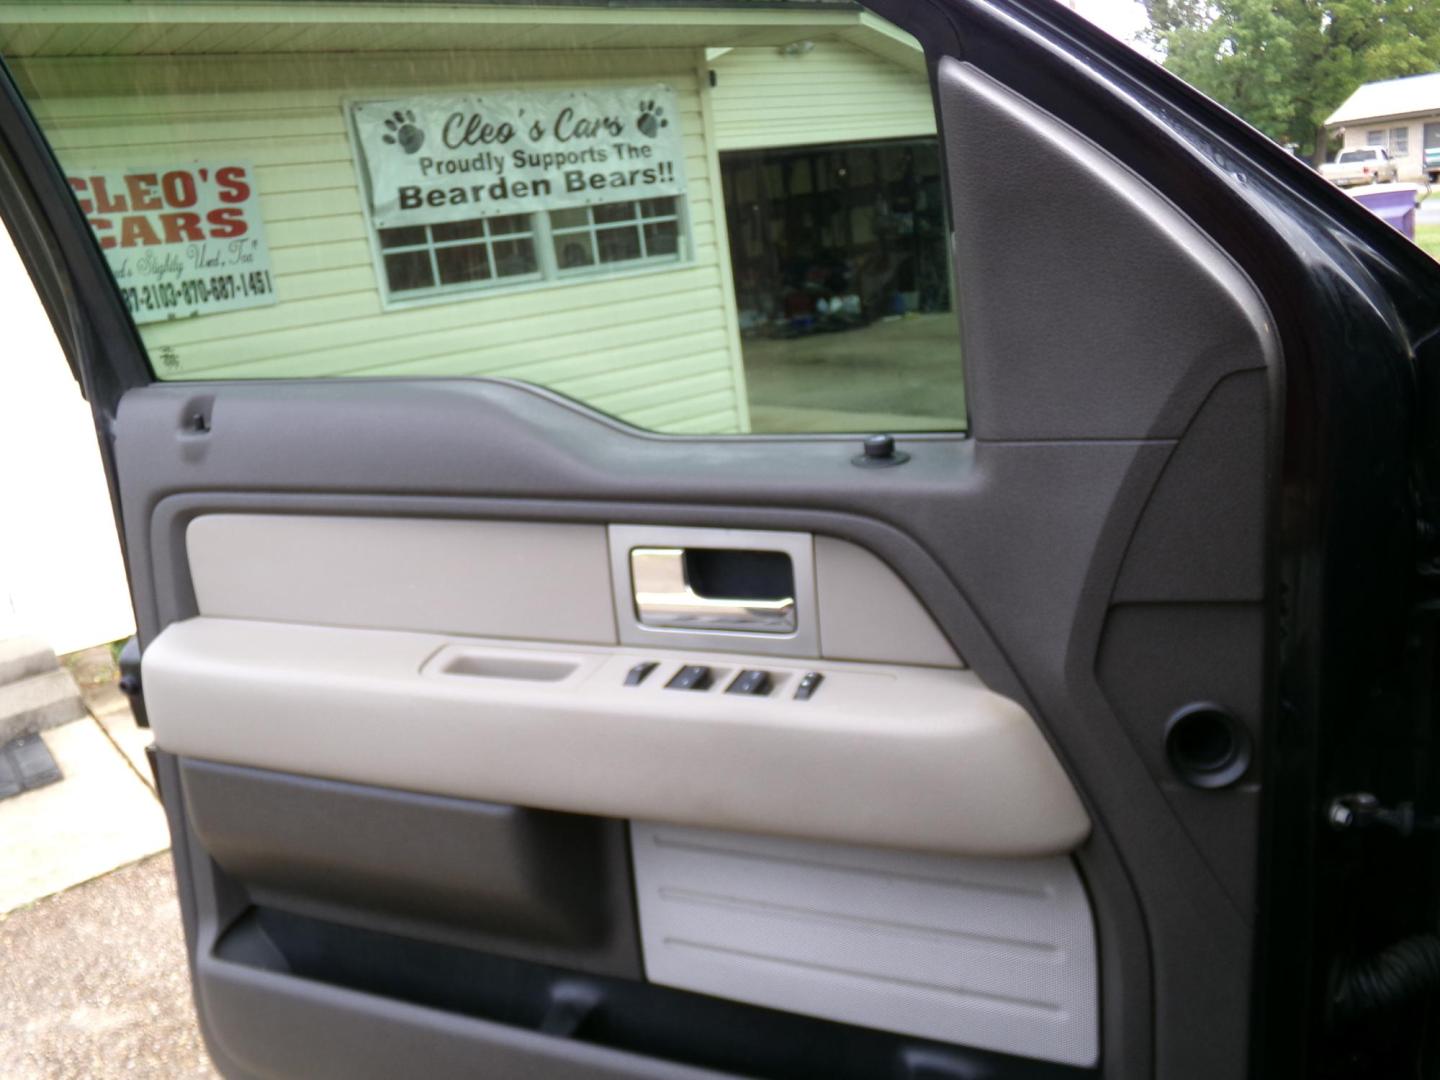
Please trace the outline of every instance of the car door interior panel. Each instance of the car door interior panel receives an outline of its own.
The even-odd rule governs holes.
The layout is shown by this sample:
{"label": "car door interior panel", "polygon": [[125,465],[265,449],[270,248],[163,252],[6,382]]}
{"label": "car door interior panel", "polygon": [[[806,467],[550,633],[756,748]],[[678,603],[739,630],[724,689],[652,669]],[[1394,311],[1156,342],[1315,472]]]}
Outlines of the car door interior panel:
{"label": "car door interior panel", "polygon": [[[910,485],[975,483],[969,497],[989,501],[1013,483],[1030,483],[1057,493],[1045,513],[1064,515],[1017,529],[1045,531],[1035,538],[1058,575],[1051,587],[1070,580],[1054,554],[1087,534],[1092,545],[1106,523],[1090,501],[1068,498],[1066,488],[1108,476],[1118,489],[1144,463],[1143,446],[986,446],[983,478],[977,474],[975,442],[915,442],[915,471],[872,489],[858,512],[854,498],[839,499],[858,471],[819,444],[801,444],[782,457],[763,439],[737,445],[741,473],[730,480],[674,458],[704,454],[703,444],[681,442],[667,454],[658,492],[638,482],[629,457],[649,441],[552,397],[519,386],[415,386],[428,407],[413,412],[438,460],[464,453],[467,441],[488,444],[479,454],[492,460],[517,438],[514,430],[481,435],[526,412],[549,439],[572,425],[595,436],[595,456],[615,455],[614,468],[603,470],[608,498],[597,499],[590,464],[576,470],[574,491],[589,490],[592,498],[582,509],[561,483],[538,484],[498,467],[477,491],[465,476],[428,470],[406,491],[392,478],[381,492],[366,489],[364,462],[343,465],[349,480],[323,481],[317,462],[294,461],[267,434],[237,434],[273,426],[271,406],[309,394],[311,423],[334,423],[356,457],[382,462],[393,446],[411,445],[404,391],[394,385],[361,387],[235,385],[208,389],[213,426],[201,460],[217,481],[189,482],[195,441],[184,420],[194,395],[180,388],[158,387],[129,396],[123,418],[137,437],[119,441],[138,460],[175,454],[176,480],[150,464],[131,525],[152,556],[156,620],[168,627],[147,645],[143,682],[162,757],[186,765],[306,783],[340,784],[368,797],[447,800],[529,807],[525,813],[608,823],[565,858],[593,859],[607,868],[594,895],[612,896],[633,886],[629,857],[615,854],[613,830],[625,820],[660,821],[757,837],[781,835],[860,846],[872,854],[884,847],[1017,856],[1016,870],[1072,849],[1089,888],[1086,923],[1096,940],[1095,1001],[1135,992],[1103,959],[1106,920],[1116,913],[1094,884],[1096,836],[1091,821],[1020,701],[1025,692],[995,660],[995,646],[967,601],[936,603],[936,583],[957,572],[983,594],[981,565],[1001,574],[1009,559],[961,514],[936,523],[941,532],[920,543],[884,521]],[[843,551],[848,562],[880,562],[887,574],[865,576],[865,587],[883,606],[842,600],[837,608],[872,615],[887,604],[914,615],[914,596],[927,596],[927,619],[973,667],[941,666],[946,654],[917,650],[917,663],[794,657],[755,651],[744,637],[722,650],[581,644],[571,628],[554,628],[549,639],[468,636],[476,623],[394,622],[441,627],[444,632],[377,629],[375,613],[335,604],[335,592],[369,587],[350,559],[339,559],[340,581],[311,560],[303,587],[282,591],[287,600],[316,607],[267,608],[263,577],[272,559],[283,576],[288,558],[309,559],[303,545],[275,547],[247,530],[279,520],[295,531],[353,527],[359,537],[379,518],[404,535],[411,522],[423,536],[437,520],[482,532],[493,522],[589,529],[604,541],[615,522],[655,530],[640,542],[663,547],[683,528],[810,535],[815,550]],[[348,889],[353,877],[326,874],[330,834],[299,828],[295,814],[276,821],[243,812],[238,801],[225,829],[196,809],[192,858],[225,884],[232,907],[217,919],[197,893],[195,917],[212,928],[211,952],[222,928],[254,911],[265,915],[244,932],[268,941],[278,918],[305,918],[312,934],[358,931],[545,965],[595,978],[612,977],[623,931],[605,923],[577,944],[559,905],[559,936],[506,927],[510,904],[462,883],[437,890],[469,910],[460,923],[421,869],[384,861],[355,871],[364,888]],[[238,945],[207,957],[196,970],[202,987],[214,983],[216,1009],[238,1000],[233,982],[255,976],[284,982],[293,960],[259,974],[233,970],[248,953]],[[784,1010],[795,1024],[823,1007],[823,994],[804,1004],[754,978],[704,984],[711,996],[748,986],[751,1003]],[[1081,1026],[1049,1043],[1035,1036],[1019,1059],[1033,1064],[1086,1061]],[[428,404],[452,393],[496,422],[436,430]],[[646,925],[629,904],[610,902],[606,916],[631,927],[631,978],[645,972],[657,993],[684,993],[659,986],[634,945]],[[859,657],[869,641],[925,640],[906,615],[893,638],[877,620],[841,651]],[[231,607],[202,609],[213,593],[206,559],[225,552],[220,574],[241,583]],[[514,837],[541,882],[555,881],[539,827]],[[750,668],[770,672],[772,693],[755,699],[725,693],[734,676]],[[274,454],[271,479],[231,486],[222,477],[231,468],[255,476],[252,466],[229,457]],[[709,667],[712,685],[700,692],[667,687],[683,666]],[[995,1037],[950,1035],[972,1055],[1015,1046]],[[825,651],[826,556],[817,561],[815,601],[823,616],[817,654]],[[907,1026],[885,1052],[905,1057],[914,1039],[952,1046]],[[223,538],[229,520],[255,539],[263,561]],[[613,557],[597,560],[609,617],[614,620]],[[752,468],[784,494],[746,501],[741,491],[764,488],[743,474]],[[796,702],[793,689],[812,671],[827,676],[810,700]],[[708,487],[698,503],[677,503],[665,491],[693,488],[699,476]],[[483,836],[476,838],[471,876],[486,877],[478,862],[497,849]],[[917,713],[896,694],[913,685],[934,711]],[[173,782],[198,807],[203,783],[187,771],[184,788]],[[419,595],[449,578],[426,571],[414,578]],[[829,707],[840,711],[832,734],[811,719]],[[624,684],[637,664],[658,665],[638,687]],[[522,881],[520,894],[545,907],[544,887]],[[886,1007],[864,1014],[878,1039],[885,1026]],[[504,821],[480,814],[488,835],[509,833]],[[966,555],[939,568],[929,551],[958,551]],[[1101,1029],[1125,1015],[1101,1006],[1095,1018]],[[970,726],[993,707],[1008,724]],[[326,975],[340,992],[359,984],[341,972]],[[853,711],[839,692],[851,678],[858,696]],[[349,400],[326,419],[325,401],[336,393]],[[961,1031],[966,1005],[956,1004],[948,1030]],[[995,498],[994,514],[1032,511]],[[501,757],[511,736],[532,752]],[[164,435],[142,416],[148,412],[168,417]],[[641,1052],[658,1053],[651,1036],[636,1036]],[[998,758],[974,757],[973,748],[995,747]],[[743,1069],[766,1071],[774,1066],[747,1058]],[[1212,881],[1213,868],[1201,858],[1194,869]],[[236,855],[274,850],[286,854],[264,859]],[[697,1060],[719,1062],[719,1051],[703,1050]],[[272,429],[281,444],[288,438],[283,420]],[[896,580],[907,584],[899,594],[879,583]],[[463,578],[467,565],[460,559],[449,573]],[[851,1008],[836,1015],[865,1025]],[[371,408],[350,407],[373,392]],[[512,589],[513,602],[525,604],[525,590]],[[1138,516],[1144,494],[1127,505]],[[483,735],[508,728],[505,741]],[[846,573],[832,578],[844,595]],[[422,600],[416,610],[444,612]],[[921,805],[927,789],[940,803]],[[1082,460],[1067,468],[1068,450]]]}
{"label": "car door interior panel", "polygon": [[[1264,499],[1277,350],[1264,305],[1237,266],[1173,205],[1084,137],[966,65],[938,67],[975,419],[972,438],[910,437],[903,469],[856,469],[858,441],[655,438],[543,390],[498,381],[219,383],[133,389],[119,407],[116,450],[142,640],[146,699],[163,757],[184,768],[190,857],[225,885],[225,919],[195,895],[200,998],[214,1028],[233,1023],[246,979],[310,978],[345,993],[385,983],[294,958],[308,938],[363,932],[403,948],[461,949],[470,962],[552,965],[583,979],[645,978],[592,991],[613,1024],[641,1024],[628,1010],[696,992],[726,1008],[779,1010],[786,1025],[847,1023],[891,1062],[985,1054],[1012,1070],[1101,1066],[1114,1075],[1221,1076],[1245,1049],[1258,794],[1252,782],[1201,792],[1177,777],[1165,725],[1200,695],[1258,743],[1261,631]],[[223,785],[336,785],[355,800],[418,799],[412,829],[447,805],[441,835],[475,834],[475,862],[448,870],[352,855],[326,876],[328,832],[240,814]],[[705,936],[687,932],[688,866],[614,848],[627,821],[637,844],[669,828],[733,839],[747,867]],[[1094,230],[1083,266],[1027,223],[1054,220],[977,165],[979,143],[1045,159],[1041,183],[1065,184],[1068,231]],[[931,890],[970,871],[1016,889],[1015,918],[1034,874],[1050,883],[1023,932],[998,929],[984,890],[929,908]],[[835,851],[944,869],[896,874],[904,899],[877,915],[863,873],[826,870]],[[790,1076],[769,1044],[732,1057],[723,1042],[695,1035],[673,1061]],[[940,978],[929,961],[874,963],[863,942],[909,936],[968,961]],[[1049,959],[986,976],[990,938]],[[1206,1012],[1208,1031],[1147,1021],[1179,1007]],[[520,859],[528,872],[482,888],[489,858]],[[560,893],[593,889],[593,924],[577,924]],[[813,859],[756,857],[773,843],[816,846]],[[1225,667],[1211,650],[1217,621],[1242,662]],[[239,971],[251,940],[270,943],[264,971]],[[537,923],[511,930],[516,898],[534,896]],[[663,1035],[645,1029],[626,1046],[665,1057]],[[765,688],[763,694],[727,692],[745,674]],[[571,867],[550,837],[573,834]],[[594,1020],[576,1036],[606,1044]]]}
{"label": "car door interior panel", "polygon": [[[1357,577],[1349,608],[1320,604],[1389,543],[1403,564],[1417,533],[1398,510],[1334,555],[1316,537],[1345,517],[1312,483],[1324,430],[1346,430],[1345,395],[1409,393],[1409,370],[1319,378],[1310,365],[1376,362],[1420,304],[1391,312],[1361,211],[1309,191],[1294,162],[1059,6],[1020,0],[877,0],[865,4],[914,35],[873,36],[872,16],[833,2],[688,6],[661,35],[730,34],[693,69],[666,69],[685,95],[668,121],[711,128],[735,64],[834,63],[840,46],[797,20],[851,18],[840,42],[913,73],[933,139],[948,329],[960,322],[967,429],[659,432],[532,382],[377,357],[354,378],[154,378],[143,357],[89,382],[118,512],[142,653],[137,683],[153,733],[201,1026],[216,1064],[229,1077],[667,1077],[1194,1080],[1303,1075],[1273,1051],[1302,1006],[1257,990],[1308,964],[1311,924],[1277,925],[1273,897],[1311,903],[1313,878],[1283,879],[1284,825],[1314,841],[1317,761],[1295,711],[1359,655],[1327,636],[1382,600]],[[635,220],[599,222],[586,206],[533,217],[545,258],[494,284],[507,298],[392,298],[407,282],[351,266],[399,350],[404,327],[461,341],[463,303],[555,325],[573,346],[652,266],[602,279],[594,311],[547,313],[540,294],[579,296],[582,266],[549,265],[586,242],[708,239],[725,204],[696,196],[692,221],[632,198]],[[450,235],[381,226],[369,255],[410,275],[501,272],[495,246],[532,243],[495,216]],[[1358,450],[1345,497],[1382,501],[1409,482]],[[778,244],[738,188],[727,193],[735,248]],[[378,145],[401,170],[426,136],[399,111]],[[923,198],[871,212],[908,243],[923,222]],[[336,354],[355,331],[339,316],[297,339]],[[625,378],[643,386],[671,344],[643,344]],[[281,256],[309,268],[330,246],[364,262],[366,245],[346,240]],[[730,332],[697,318],[683,329],[697,356]],[[814,336],[854,341],[841,295]],[[866,326],[905,330],[907,288]],[[741,145],[751,177],[800,174]],[[689,168],[716,167],[718,150],[689,133]],[[813,331],[813,304],[759,346]],[[542,6],[545,21],[600,17],[580,3]],[[919,153],[924,147],[875,144],[872,167]],[[141,349],[115,331],[71,350]],[[696,294],[715,284],[705,266],[677,270]],[[341,157],[359,145],[314,110]],[[657,323],[689,310],[669,293],[655,300]],[[767,25],[754,42],[725,27],[745,18]],[[102,256],[71,241],[65,264]]]}
{"label": "car door interior panel", "polygon": [[[1060,1065],[1092,1066],[1099,1052],[1098,980],[1093,913],[1069,855],[1091,831],[1088,814],[1032,718],[965,668],[911,588],[878,556],[852,541],[794,531],[397,515],[204,512],[186,516],[180,553],[195,614],[173,622],[147,646],[142,673],[158,749],[177,760],[185,814],[197,850],[246,895],[252,937],[270,941],[276,919],[299,918],[606,977],[627,977],[814,1018]],[[635,557],[665,552],[678,593],[666,617],[699,600],[699,623],[645,627],[639,614],[658,588]],[[239,931],[229,931],[197,968],[205,998],[230,999]],[[791,622],[775,631],[734,621],[745,604],[782,605]],[[707,917],[718,908],[739,913],[729,925]],[[616,850],[629,820],[633,848]]]}

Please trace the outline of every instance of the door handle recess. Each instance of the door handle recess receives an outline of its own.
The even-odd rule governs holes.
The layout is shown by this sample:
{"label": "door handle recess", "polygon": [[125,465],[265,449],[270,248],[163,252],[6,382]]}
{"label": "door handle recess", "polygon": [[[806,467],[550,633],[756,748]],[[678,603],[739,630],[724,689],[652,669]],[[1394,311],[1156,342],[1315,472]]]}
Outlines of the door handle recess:
{"label": "door handle recess", "polygon": [[724,598],[703,596],[696,592],[689,578],[684,548],[632,548],[630,557],[636,614],[639,622],[647,627],[695,630],[709,630],[781,634],[794,633],[797,626],[796,606],[794,596],[775,598]]}

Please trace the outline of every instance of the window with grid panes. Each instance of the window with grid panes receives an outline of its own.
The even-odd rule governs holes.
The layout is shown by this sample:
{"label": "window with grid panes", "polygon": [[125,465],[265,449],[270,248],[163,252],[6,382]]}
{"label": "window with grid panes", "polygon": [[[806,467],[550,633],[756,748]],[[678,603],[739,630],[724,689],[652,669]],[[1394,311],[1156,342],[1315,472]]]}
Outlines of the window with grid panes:
{"label": "window with grid panes", "polygon": [[500,282],[507,283],[540,279],[531,215],[513,215],[450,223],[378,230],[378,236],[388,289],[391,294],[442,291]]}
{"label": "window with grid panes", "polygon": [[680,257],[680,225],[677,198],[667,197],[553,211],[549,216],[558,273],[563,276],[581,273],[596,267],[624,263],[673,262]]}
{"label": "window with grid panes", "polygon": [[[540,213],[481,218],[452,223],[376,230],[388,294],[398,299],[456,291],[574,277],[606,269],[678,262],[682,257],[682,225],[679,198],[670,197],[605,204]],[[547,235],[555,258],[550,263],[543,257]]]}

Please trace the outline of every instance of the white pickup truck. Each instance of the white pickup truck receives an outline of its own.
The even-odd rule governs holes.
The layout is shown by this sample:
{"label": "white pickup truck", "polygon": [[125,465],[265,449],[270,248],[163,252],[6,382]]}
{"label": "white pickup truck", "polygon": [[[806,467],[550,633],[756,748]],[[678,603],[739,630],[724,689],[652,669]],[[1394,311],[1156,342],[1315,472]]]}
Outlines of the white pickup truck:
{"label": "white pickup truck", "polygon": [[1323,177],[1338,186],[1345,187],[1380,182],[1394,182],[1398,177],[1398,167],[1385,148],[1372,146],[1348,149],[1341,151],[1334,162],[1327,162],[1321,166],[1320,171]]}

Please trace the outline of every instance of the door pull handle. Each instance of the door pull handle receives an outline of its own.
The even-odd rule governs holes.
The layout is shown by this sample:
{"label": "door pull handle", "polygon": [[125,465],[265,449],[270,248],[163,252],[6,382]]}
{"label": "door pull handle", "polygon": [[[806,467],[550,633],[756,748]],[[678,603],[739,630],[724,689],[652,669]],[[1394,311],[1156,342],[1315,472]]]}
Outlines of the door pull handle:
{"label": "door pull handle", "polygon": [[783,634],[796,632],[797,620],[794,596],[772,598],[714,597],[699,595],[689,579],[684,548],[632,548],[630,558],[636,615],[641,625],[657,628]]}

